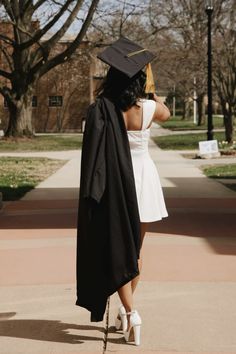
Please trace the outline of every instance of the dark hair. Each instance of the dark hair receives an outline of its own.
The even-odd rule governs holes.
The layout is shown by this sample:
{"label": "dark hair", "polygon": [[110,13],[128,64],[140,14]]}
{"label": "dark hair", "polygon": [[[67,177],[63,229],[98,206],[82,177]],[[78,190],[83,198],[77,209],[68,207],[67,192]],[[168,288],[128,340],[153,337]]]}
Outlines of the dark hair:
{"label": "dark hair", "polygon": [[147,94],[145,93],[146,75],[143,71],[139,71],[134,77],[130,78],[124,74],[120,71],[111,67],[101,85],[96,92],[97,96],[105,96],[112,100],[122,111],[126,111],[133,106],[137,104],[137,100],[141,98],[147,98]]}

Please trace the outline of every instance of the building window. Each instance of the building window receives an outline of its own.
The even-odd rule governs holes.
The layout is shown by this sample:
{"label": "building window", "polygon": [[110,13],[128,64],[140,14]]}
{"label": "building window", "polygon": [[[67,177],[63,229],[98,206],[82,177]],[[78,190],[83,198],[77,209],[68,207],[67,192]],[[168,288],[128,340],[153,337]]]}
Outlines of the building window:
{"label": "building window", "polygon": [[49,96],[49,107],[61,107],[63,103],[62,96]]}
{"label": "building window", "polygon": [[37,107],[37,96],[33,96],[32,99],[32,107]]}

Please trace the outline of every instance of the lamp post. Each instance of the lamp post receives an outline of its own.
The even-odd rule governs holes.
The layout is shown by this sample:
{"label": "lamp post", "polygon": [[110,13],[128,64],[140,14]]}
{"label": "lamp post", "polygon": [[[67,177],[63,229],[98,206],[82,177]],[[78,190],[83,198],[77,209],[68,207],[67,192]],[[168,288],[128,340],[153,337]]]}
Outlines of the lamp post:
{"label": "lamp post", "polygon": [[206,3],[205,10],[208,17],[208,51],[207,56],[208,54],[208,123],[207,136],[207,140],[213,140],[213,131],[212,110],[212,58],[211,37],[211,25],[213,9],[213,0],[207,0]]}

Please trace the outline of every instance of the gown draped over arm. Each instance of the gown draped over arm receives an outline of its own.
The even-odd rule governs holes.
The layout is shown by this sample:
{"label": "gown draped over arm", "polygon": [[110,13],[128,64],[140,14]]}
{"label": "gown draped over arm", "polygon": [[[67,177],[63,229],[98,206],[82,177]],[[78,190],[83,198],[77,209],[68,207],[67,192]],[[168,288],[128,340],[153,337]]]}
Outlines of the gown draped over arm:
{"label": "gown draped over arm", "polygon": [[140,222],[138,206],[132,162],[128,138],[122,114],[109,99],[104,97],[98,99],[89,109],[86,121],[82,151],[80,189],[78,217],[77,248],[77,296],[76,305],[82,306],[91,312],[91,321],[102,321],[106,306],[107,298],[121,287],[139,274],[138,267],[138,262],[140,247]]}

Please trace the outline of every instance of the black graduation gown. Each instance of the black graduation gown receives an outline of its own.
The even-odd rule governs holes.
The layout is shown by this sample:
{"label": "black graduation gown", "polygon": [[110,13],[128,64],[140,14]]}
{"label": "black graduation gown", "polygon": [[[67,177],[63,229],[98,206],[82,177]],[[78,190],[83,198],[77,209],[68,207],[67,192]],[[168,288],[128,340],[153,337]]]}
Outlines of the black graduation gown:
{"label": "black graduation gown", "polygon": [[82,151],[78,222],[77,245],[77,298],[76,305],[82,306],[91,312],[91,321],[102,321],[106,306],[107,298],[125,284],[139,274],[137,261],[139,257],[140,245],[140,223],[131,156],[127,133],[122,114],[108,98],[100,97],[89,108],[86,120]]}

